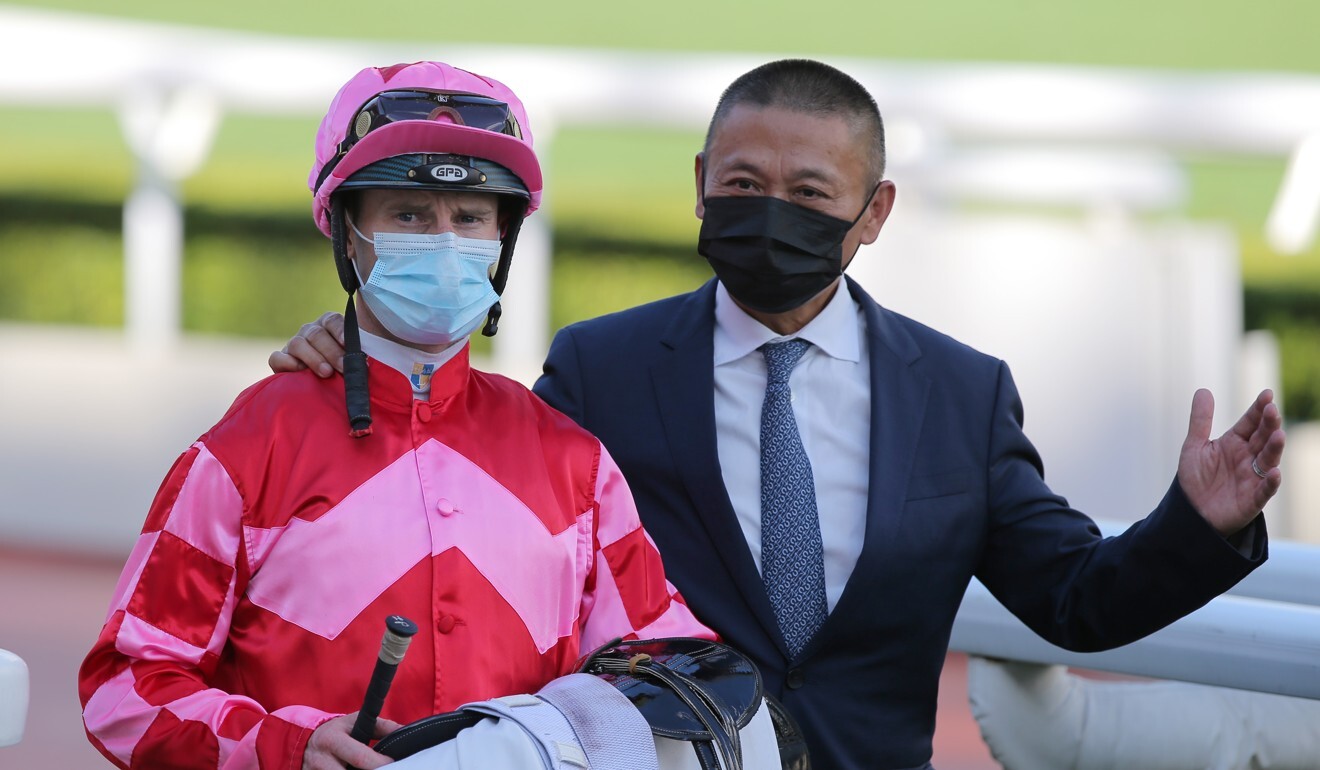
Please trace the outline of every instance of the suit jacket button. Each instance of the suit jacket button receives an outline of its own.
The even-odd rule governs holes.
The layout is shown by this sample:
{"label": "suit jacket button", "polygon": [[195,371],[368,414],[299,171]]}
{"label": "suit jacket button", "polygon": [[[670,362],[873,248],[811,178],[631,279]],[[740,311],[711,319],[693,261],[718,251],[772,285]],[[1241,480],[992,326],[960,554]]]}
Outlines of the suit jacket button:
{"label": "suit jacket button", "polygon": [[806,681],[806,673],[799,668],[789,669],[786,675],[786,686],[791,689],[799,689],[805,685]]}

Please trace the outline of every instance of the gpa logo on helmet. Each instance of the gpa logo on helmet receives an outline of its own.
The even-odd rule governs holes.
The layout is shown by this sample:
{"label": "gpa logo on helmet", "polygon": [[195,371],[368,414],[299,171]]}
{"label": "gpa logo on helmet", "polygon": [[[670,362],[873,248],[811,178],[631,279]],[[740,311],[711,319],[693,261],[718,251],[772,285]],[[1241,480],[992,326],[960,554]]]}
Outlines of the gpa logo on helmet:
{"label": "gpa logo on helmet", "polygon": [[441,164],[430,167],[430,175],[436,180],[442,182],[461,183],[467,181],[471,172],[470,169],[461,166],[449,164]]}
{"label": "gpa logo on helmet", "polygon": [[436,162],[422,164],[408,170],[407,179],[425,184],[428,180],[443,183],[470,186],[477,186],[487,183],[486,174],[456,156],[449,156]]}

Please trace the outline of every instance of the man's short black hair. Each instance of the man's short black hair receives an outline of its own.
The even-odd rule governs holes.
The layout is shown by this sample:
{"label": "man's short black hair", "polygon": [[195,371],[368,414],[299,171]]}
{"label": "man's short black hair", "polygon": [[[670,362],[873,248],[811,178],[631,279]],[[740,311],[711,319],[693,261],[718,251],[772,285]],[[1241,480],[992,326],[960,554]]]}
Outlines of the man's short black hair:
{"label": "man's short black hair", "polygon": [[883,176],[885,164],[885,144],[883,122],[876,102],[867,90],[852,77],[835,68],[818,61],[803,59],[784,59],[762,65],[738,77],[723,93],[717,105],[706,135],[705,150],[709,149],[714,134],[719,124],[735,106],[776,107],[818,116],[840,116],[850,121],[858,135],[870,142],[870,185],[877,183]]}

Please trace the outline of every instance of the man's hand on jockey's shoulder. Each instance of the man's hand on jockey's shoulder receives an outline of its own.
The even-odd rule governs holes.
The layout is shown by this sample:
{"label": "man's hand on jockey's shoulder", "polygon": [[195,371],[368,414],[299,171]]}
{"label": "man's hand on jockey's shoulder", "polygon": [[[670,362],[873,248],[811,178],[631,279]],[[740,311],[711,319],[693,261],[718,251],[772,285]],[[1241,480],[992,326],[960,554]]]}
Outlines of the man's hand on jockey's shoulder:
{"label": "man's hand on jockey's shoulder", "polygon": [[[357,718],[357,712],[326,721],[314,730],[303,755],[302,770],[343,770],[347,767],[355,767],[361,770],[370,770],[392,763],[390,758],[378,753],[351,737],[351,730]],[[373,738],[380,738],[398,729],[401,724],[378,717]]]}
{"label": "man's hand on jockey's shoulder", "polygon": [[272,352],[268,359],[268,365],[274,373],[294,372],[310,368],[319,377],[326,378],[337,372],[342,373],[344,349],[344,319],[340,313],[328,312],[315,321],[303,325],[295,336],[280,350]]}

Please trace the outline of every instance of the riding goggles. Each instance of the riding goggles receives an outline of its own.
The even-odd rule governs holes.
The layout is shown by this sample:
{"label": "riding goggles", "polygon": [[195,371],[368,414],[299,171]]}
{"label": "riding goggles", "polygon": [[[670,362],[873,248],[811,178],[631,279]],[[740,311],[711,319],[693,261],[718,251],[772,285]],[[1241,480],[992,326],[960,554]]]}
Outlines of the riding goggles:
{"label": "riding goggles", "polygon": [[344,139],[337,148],[340,157],[371,131],[395,122],[411,120],[441,121],[522,138],[521,128],[507,103],[487,97],[463,93],[451,93],[416,90],[397,90],[380,92],[357,111]]}

